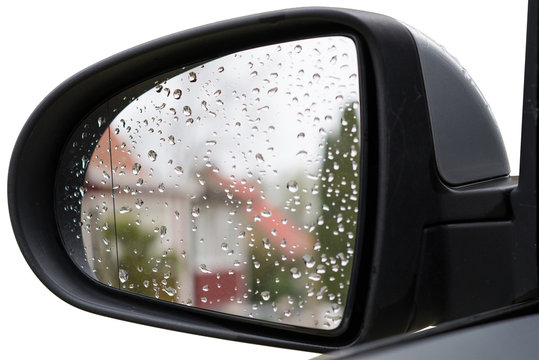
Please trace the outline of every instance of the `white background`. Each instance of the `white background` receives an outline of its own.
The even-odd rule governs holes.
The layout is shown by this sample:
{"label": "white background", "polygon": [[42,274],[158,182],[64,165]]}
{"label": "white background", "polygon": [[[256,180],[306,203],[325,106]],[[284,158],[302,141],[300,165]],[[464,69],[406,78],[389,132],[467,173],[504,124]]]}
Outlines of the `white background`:
{"label": "white background", "polygon": [[6,196],[7,172],[11,151],[20,130],[32,111],[54,87],[78,71],[102,59],[125,49],[170,33],[226,19],[265,11],[302,6],[334,6],[379,12],[399,19],[417,28],[447,48],[470,73],[490,104],[500,126],[509,154],[513,174],[517,174],[520,131],[526,12],[526,1],[461,0],[447,1],[422,0],[304,1],[295,0],[249,1],[108,1],[68,1],[4,1],[0,7],[0,54],[1,156],[1,217],[3,233],[0,245],[0,272],[2,281],[0,300],[1,338],[0,358],[28,358],[32,357],[64,359],[126,358],[139,359],[157,358],[238,359],[306,359],[314,354],[262,347],[178,333],[101,317],[77,309],[61,301],[41,284],[26,264],[16,244],[10,225]]}

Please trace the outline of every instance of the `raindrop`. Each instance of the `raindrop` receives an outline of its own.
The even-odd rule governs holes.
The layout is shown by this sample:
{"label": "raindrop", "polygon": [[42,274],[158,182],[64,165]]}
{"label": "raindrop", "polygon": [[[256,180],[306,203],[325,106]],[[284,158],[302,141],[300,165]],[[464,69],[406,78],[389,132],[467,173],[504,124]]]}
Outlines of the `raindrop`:
{"label": "raindrop", "polygon": [[206,264],[201,264],[199,267],[202,273],[210,274],[212,272],[207,268]]}
{"label": "raindrop", "polygon": [[187,116],[190,116],[192,113],[192,111],[190,107],[188,106],[184,106],[183,109],[183,114]]}
{"label": "raindrop", "polygon": [[224,67],[222,66],[218,68],[218,72],[221,73],[224,71]]}
{"label": "raindrop", "polygon": [[158,186],[158,190],[159,192],[163,192],[165,191],[165,187],[163,183],[160,183]]}
{"label": "raindrop", "polygon": [[272,212],[271,214],[271,211],[267,210],[263,210],[262,212],[261,210],[261,214],[263,217],[267,217],[266,218],[271,216]]}
{"label": "raindrop", "polygon": [[289,191],[293,193],[296,193],[298,190],[298,183],[296,181],[292,180],[288,182],[286,186]]}
{"label": "raindrop", "polygon": [[188,80],[191,82],[196,82],[197,80],[197,76],[195,72],[190,72],[188,75]]}
{"label": "raindrop", "polygon": [[206,140],[206,145],[209,146],[217,145],[215,144],[218,143],[214,140],[208,140],[207,142]]}
{"label": "raindrop", "polygon": [[304,132],[300,132],[299,134],[298,132],[297,139],[301,139],[305,138],[305,134]]}
{"label": "raindrop", "polygon": [[326,271],[326,269],[324,265],[322,264],[320,264],[316,266],[316,272],[319,274],[324,274]]}
{"label": "raindrop", "polygon": [[274,95],[278,90],[278,88],[276,87],[273,88],[267,91],[267,94],[270,95]]}
{"label": "raindrop", "polygon": [[270,245],[271,246],[270,242],[268,238],[264,237],[263,239],[262,237],[262,242],[265,249],[270,249]]}
{"label": "raindrop", "polygon": [[193,208],[191,214],[192,216],[196,218],[197,217],[199,217],[200,213],[200,212],[199,208]]}
{"label": "raindrop", "polygon": [[183,168],[180,166],[176,166],[174,169],[175,173],[178,174],[183,174]]}
{"label": "raindrop", "polygon": [[128,279],[129,275],[126,269],[120,269],[119,272],[119,279],[121,283],[125,283]]}
{"label": "raindrop", "polygon": [[132,209],[131,208],[127,206],[124,206],[120,208],[119,213],[122,214],[128,213],[132,211]]}
{"label": "raindrop", "polygon": [[170,144],[173,145],[175,144],[175,139],[173,135],[170,135],[168,138]]}
{"label": "raindrop", "polygon": [[259,163],[262,162],[264,162],[264,158],[263,158],[262,154],[258,153],[255,156],[255,157]]}
{"label": "raindrop", "polygon": [[177,291],[177,290],[170,286],[168,287],[163,288],[163,290],[167,295],[172,296],[176,295]]}
{"label": "raindrop", "polygon": [[290,272],[293,278],[296,279],[300,278],[301,277],[301,273],[298,269],[297,267],[292,267],[290,270]]}
{"label": "raindrop", "polygon": [[142,199],[138,198],[137,198],[135,202],[135,205],[137,209],[141,209],[144,203]]}
{"label": "raindrop", "polygon": [[268,291],[262,291],[261,294],[261,296],[264,301],[268,301],[270,298],[270,292]]}
{"label": "raindrop", "polygon": [[294,51],[297,53],[300,53],[302,51],[302,47],[301,45],[297,45],[294,47]]}
{"label": "raindrop", "polygon": [[313,256],[309,254],[307,254],[303,256],[303,260],[307,268],[313,268],[316,263],[316,262]]}
{"label": "raindrop", "polygon": [[163,226],[160,227],[160,237],[163,238],[165,237],[167,231],[167,227],[163,225]]}
{"label": "raindrop", "polygon": [[152,161],[156,161],[157,155],[157,154],[154,150],[150,150],[148,153],[148,158]]}
{"label": "raindrop", "polygon": [[174,99],[178,100],[180,99],[182,95],[182,91],[179,89],[175,89],[173,93],[173,95]]}
{"label": "raindrop", "polygon": [[138,175],[141,169],[141,164],[137,163],[134,163],[132,168],[132,172],[134,175]]}
{"label": "raindrop", "polygon": [[258,72],[256,71],[254,71],[250,73],[250,77],[256,77],[258,74]]}
{"label": "raindrop", "polygon": [[81,165],[84,170],[88,165],[90,160],[84,155],[81,158]]}

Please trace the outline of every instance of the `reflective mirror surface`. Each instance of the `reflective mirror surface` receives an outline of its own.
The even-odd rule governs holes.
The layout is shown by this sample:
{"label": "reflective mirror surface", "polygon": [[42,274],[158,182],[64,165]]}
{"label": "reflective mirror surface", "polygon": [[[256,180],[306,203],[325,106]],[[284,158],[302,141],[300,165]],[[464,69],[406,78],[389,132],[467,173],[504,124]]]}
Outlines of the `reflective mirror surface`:
{"label": "reflective mirror surface", "polygon": [[[360,138],[358,61],[356,44],[344,35],[295,41],[246,50],[177,72],[169,78],[152,83],[133,97],[120,96],[99,109],[86,120],[101,130],[88,152],[80,151],[71,171],[84,178],[82,185],[65,185],[64,199],[76,201],[76,206],[61,205],[65,213],[73,214],[74,231],[63,230],[64,241],[75,262],[90,276],[107,285],[160,300],[247,317],[311,328],[336,329],[341,322],[348,295],[358,223]],[[75,135],[72,148],[78,148],[91,134],[83,129]],[[84,253],[78,255],[72,242],[79,242]]]}

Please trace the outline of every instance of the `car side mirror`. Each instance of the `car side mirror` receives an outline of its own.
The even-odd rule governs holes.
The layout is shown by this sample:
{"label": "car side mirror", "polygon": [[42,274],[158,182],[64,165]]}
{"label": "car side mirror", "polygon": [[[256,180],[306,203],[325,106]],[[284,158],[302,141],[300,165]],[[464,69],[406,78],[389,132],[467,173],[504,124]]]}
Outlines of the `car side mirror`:
{"label": "car side mirror", "polygon": [[94,65],[64,82],[41,103],[25,125],[13,152],[9,176],[9,205],[14,231],[25,258],[40,280],[59,297],[84,310],[143,324],[230,339],[323,352],[454,320],[474,322],[537,301],[536,223],[522,220],[531,195],[510,176],[504,145],[486,101],[461,66],[438,45],[414,29],[386,16],[351,10],[315,8],[280,11],[228,21],[168,36],[126,51]]}

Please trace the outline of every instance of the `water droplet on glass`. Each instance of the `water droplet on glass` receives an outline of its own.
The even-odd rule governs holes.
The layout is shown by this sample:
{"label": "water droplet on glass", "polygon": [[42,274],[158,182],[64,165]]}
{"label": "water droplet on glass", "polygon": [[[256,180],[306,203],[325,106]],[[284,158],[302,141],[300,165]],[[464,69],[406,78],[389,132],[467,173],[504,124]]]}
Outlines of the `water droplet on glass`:
{"label": "water droplet on glass", "polygon": [[127,270],[121,268],[119,271],[119,279],[121,283],[126,283],[124,282],[128,281],[129,274],[128,274]]}
{"label": "water droplet on glass", "polygon": [[84,155],[81,158],[81,165],[84,170],[88,165],[90,160]]}
{"label": "water droplet on glass", "polygon": [[224,67],[222,66],[218,68],[218,72],[221,73],[224,71]]}
{"label": "water droplet on glass", "polygon": [[297,267],[292,267],[290,270],[290,272],[293,278],[296,279],[300,278],[301,277],[301,273],[298,269]]}
{"label": "water droplet on glass", "polygon": [[132,172],[134,175],[138,175],[141,169],[141,164],[137,163],[134,163],[132,168]]}
{"label": "water droplet on glass", "polygon": [[163,238],[165,237],[167,231],[167,227],[163,225],[163,226],[160,227],[160,237]]}
{"label": "water droplet on glass", "polygon": [[175,173],[178,174],[183,174],[183,168],[180,166],[176,166],[174,169]]}
{"label": "water droplet on glass", "polygon": [[184,106],[183,109],[183,114],[187,116],[190,116],[192,114],[192,110],[191,110],[190,106]]}
{"label": "water droplet on glass", "polygon": [[272,212],[271,214],[271,211],[267,210],[263,210],[262,212],[261,210],[261,214],[263,217],[267,217],[266,218],[271,216]]}
{"label": "water droplet on glass", "polygon": [[173,95],[174,99],[178,100],[180,99],[182,95],[182,91],[179,89],[175,89],[173,93]]}
{"label": "water droplet on glass", "polygon": [[298,191],[298,183],[296,181],[292,180],[288,182],[286,186],[287,188],[290,192],[294,193]]}
{"label": "water droplet on glass", "polygon": [[264,162],[264,156],[263,158],[262,154],[258,153],[255,156],[255,157],[259,163],[262,162]]}
{"label": "water droplet on glass", "polygon": [[267,91],[267,94],[270,95],[274,95],[278,90],[278,88],[276,87],[273,88]]}
{"label": "water droplet on glass", "polygon": [[148,153],[148,158],[152,161],[156,161],[157,157],[157,153],[153,150],[150,150]]}
{"label": "water droplet on glass", "polygon": [[303,256],[303,260],[307,268],[313,268],[316,263],[316,262],[313,256],[309,254],[307,254]]}
{"label": "water droplet on glass", "polygon": [[209,146],[217,145],[215,144],[218,143],[214,140],[208,140],[207,142],[206,140],[206,145]]}
{"label": "water droplet on glass", "polygon": [[301,139],[305,138],[305,134],[304,132],[300,132],[299,134],[298,132],[297,139]]}
{"label": "water droplet on glass", "polygon": [[131,212],[132,210],[131,208],[127,206],[124,206],[120,208],[119,211],[120,214],[123,214]]}
{"label": "water droplet on glass", "polygon": [[191,82],[196,82],[197,80],[197,74],[194,72],[190,72],[188,75],[188,80]]}
{"label": "water droplet on glass", "polygon": [[138,198],[137,198],[135,202],[135,205],[137,209],[141,209],[144,203],[142,199]]}
{"label": "water droplet on glass", "polygon": [[270,249],[271,245],[269,239],[265,237],[263,239],[262,237],[262,242],[265,249]]}
{"label": "water droplet on glass", "polygon": [[270,292],[268,291],[262,291],[261,294],[261,296],[264,301],[268,301],[270,298]]}
{"label": "water droplet on glass", "polygon": [[212,272],[207,268],[206,264],[201,264],[199,267],[202,273],[205,273],[208,274]]}
{"label": "water droplet on glass", "polygon": [[297,53],[300,53],[302,51],[302,47],[301,45],[297,45],[294,47],[294,51]]}
{"label": "water droplet on glass", "polygon": [[197,217],[200,215],[200,211],[199,208],[193,208],[191,214],[192,216],[196,218]]}
{"label": "water droplet on glass", "polygon": [[163,290],[168,296],[175,296],[177,292],[177,290],[170,286],[166,287],[164,287]]}

